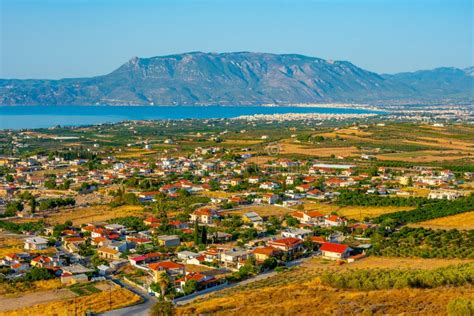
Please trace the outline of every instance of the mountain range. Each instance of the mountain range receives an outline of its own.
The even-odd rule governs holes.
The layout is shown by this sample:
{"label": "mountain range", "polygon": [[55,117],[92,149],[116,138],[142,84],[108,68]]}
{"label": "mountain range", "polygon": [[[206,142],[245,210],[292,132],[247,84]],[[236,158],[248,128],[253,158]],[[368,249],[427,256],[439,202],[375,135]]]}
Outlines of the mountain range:
{"label": "mountain range", "polygon": [[395,74],[380,74],[362,69],[347,61],[334,61],[294,54],[278,54],[243,52],[227,53],[213,53],[191,52],[187,53],[147,58],[133,58],[109,74],[88,78],[77,78],[54,80],[36,80],[0,79],[0,105],[93,105],[98,104],[121,105],[245,105],[347,102],[370,103],[393,102],[423,102],[437,100],[451,100],[470,103],[474,98],[474,67],[463,69],[449,67]]}

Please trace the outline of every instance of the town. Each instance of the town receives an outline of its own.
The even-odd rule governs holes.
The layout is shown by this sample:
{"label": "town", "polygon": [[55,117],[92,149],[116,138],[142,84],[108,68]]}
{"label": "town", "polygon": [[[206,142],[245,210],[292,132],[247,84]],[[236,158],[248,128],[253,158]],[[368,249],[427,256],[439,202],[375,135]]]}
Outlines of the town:
{"label": "town", "polygon": [[[331,269],[343,269],[378,258],[413,258],[461,260],[466,280],[446,283],[462,286],[472,284],[474,189],[474,128],[469,124],[385,122],[368,116],[362,123],[347,119],[315,123],[311,120],[299,121],[220,120],[144,121],[71,128],[63,127],[1,132],[0,252],[1,258],[0,291],[8,295],[0,301],[0,312],[16,311],[21,314],[32,314],[45,309],[49,299],[33,297],[32,292],[70,291],[49,308],[63,308],[64,314],[103,313],[112,310],[128,312],[148,308],[157,301],[158,308],[180,309],[207,295],[294,271],[312,263]],[[327,284],[338,283],[323,273]],[[456,218],[443,224],[440,219]]]}

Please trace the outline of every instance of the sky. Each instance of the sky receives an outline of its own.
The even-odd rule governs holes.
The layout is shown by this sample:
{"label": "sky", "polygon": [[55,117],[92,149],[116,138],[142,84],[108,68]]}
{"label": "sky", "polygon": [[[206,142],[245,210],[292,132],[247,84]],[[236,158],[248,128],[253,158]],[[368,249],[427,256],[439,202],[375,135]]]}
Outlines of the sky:
{"label": "sky", "polygon": [[444,66],[464,67],[473,66],[473,0],[300,0],[162,0],[0,0],[0,78],[34,78],[51,79],[92,76],[109,73],[134,56],[148,57],[194,51],[215,52],[248,51],[278,53],[294,53],[336,60],[347,60],[362,68],[381,73],[392,73],[434,68]]}

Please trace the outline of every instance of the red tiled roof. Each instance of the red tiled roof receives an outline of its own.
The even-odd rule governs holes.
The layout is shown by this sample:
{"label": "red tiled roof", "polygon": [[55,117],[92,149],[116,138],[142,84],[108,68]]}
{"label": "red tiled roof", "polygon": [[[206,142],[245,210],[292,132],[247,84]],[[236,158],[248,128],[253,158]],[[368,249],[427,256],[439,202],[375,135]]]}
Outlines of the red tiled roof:
{"label": "red tiled roof", "polygon": [[184,265],[180,264],[170,261],[162,261],[164,262],[152,263],[147,266],[152,270],[162,270],[175,269],[179,269],[184,268]]}
{"label": "red tiled roof", "polygon": [[320,250],[323,251],[339,253],[343,253],[350,247],[347,245],[343,244],[339,244],[327,242],[321,246]]}
{"label": "red tiled roof", "polygon": [[276,240],[271,241],[271,243],[276,244],[281,244],[286,246],[290,246],[299,244],[303,242],[301,239],[292,237],[287,237],[289,238],[284,238]]}
{"label": "red tiled roof", "polygon": [[269,256],[274,255],[274,254],[279,252],[280,251],[272,247],[260,247],[253,250],[254,255],[255,254],[261,254]]}

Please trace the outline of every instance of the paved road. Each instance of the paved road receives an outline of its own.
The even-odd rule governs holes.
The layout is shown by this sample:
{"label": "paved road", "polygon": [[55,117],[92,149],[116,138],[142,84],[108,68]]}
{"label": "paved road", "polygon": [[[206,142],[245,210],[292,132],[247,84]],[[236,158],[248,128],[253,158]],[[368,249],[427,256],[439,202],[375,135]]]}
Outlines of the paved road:
{"label": "paved road", "polygon": [[[135,293],[141,296],[144,300],[144,302],[140,304],[120,309],[107,312],[99,315],[110,316],[129,316],[134,315],[143,316],[147,316],[150,309],[157,300],[156,298],[150,296],[146,293],[125,283],[115,280],[118,283]],[[241,286],[266,279],[276,275],[278,272],[273,271],[265,273],[259,274],[254,277],[245,280],[237,283],[233,283],[222,287],[217,287],[215,290],[211,289],[205,293],[177,301],[174,303],[179,306],[190,303],[199,298],[206,297],[214,292],[238,286]],[[286,266],[289,267],[297,266],[310,259],[311,257],[306,258],[301,258],[287,263]]]}
{"label": "paved road", "polygon": [[[216,290],[207,292],[200,295],[194,296],[186,299],[175,301],[177,305],[184,305],[190,303],[199,298],[204,297],[216,291],[220,291],[226,289],[238,286],[240,286],[263,280],[276,275],[279,272],[271,271],[272,272],[263,273],[259,274],[254,277],[247,279],[237,283],[228,284],[227,286],[217,288]],[[302,258],[288,262],[285,266],[290,267],[296,266],[301,264],[305,261],[309,260],[311,257]]]}
{"label": "paved road", "polygon": [[124,282],[114,279],[113,281],[118,284],[124,287],[138,295],[142,297],[143,303],[123,308],[110,311],[98,315],[111,316],[136,316],[134,315],[141,316],[148,316],[149,311],[153,305],[157,302],[156,298],[149,295],[140,289],[134,287]]}

